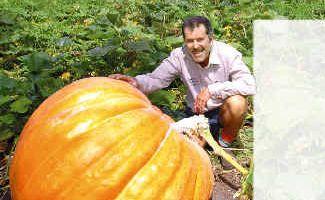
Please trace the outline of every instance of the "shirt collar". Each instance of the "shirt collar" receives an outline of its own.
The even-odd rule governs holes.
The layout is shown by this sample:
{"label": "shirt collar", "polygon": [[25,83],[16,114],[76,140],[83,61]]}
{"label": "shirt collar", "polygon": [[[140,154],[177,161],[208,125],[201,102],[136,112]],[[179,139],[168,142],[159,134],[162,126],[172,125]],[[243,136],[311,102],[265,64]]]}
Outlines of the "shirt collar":
{"label": "shirt collar", "polygon": [[212,46],[210,51],[209,64],[209,68],[210,66],[210,65],[215,64],[221,64],[221,62],[219,56],[218,48],[217,43],[214,39],[212,42]]}

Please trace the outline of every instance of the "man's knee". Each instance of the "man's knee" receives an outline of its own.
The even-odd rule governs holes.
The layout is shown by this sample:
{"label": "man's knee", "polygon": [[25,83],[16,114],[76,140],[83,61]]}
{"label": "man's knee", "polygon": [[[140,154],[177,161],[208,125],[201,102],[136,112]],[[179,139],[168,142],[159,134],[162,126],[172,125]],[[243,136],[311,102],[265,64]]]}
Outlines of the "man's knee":
{"label": "man's knee", "polygon": [[224,102],[221,109],[225,111],[227,110],[228,111],[232,113],[235,113],[240,115],[244,115],[247,111],[248,104],[247,101],[246,97],[245,97],[241,95],[235,95],[227,98]]}

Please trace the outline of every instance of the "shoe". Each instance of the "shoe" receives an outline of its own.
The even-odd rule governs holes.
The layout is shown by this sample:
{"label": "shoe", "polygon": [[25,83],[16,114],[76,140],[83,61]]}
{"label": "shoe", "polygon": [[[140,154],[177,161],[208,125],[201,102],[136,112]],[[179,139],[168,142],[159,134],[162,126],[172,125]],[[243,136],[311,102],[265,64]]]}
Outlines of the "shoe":
{"label": "shoe", "polygon": [[[220,155],[219,160],[221,165],[224,170],[231,170],[235,168],[233,165],[232,165],[222,157]],[[234,158],[236,159],[236,158],[234,154],[231,150],[226,148],[227,149],[224,149],[226,152]]]}

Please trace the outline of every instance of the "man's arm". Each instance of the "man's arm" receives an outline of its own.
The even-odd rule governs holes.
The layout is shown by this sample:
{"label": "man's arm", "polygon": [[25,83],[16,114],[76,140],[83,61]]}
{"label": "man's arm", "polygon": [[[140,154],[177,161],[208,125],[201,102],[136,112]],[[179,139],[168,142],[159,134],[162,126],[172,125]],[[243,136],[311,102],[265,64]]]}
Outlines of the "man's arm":
{"label": "man's arm", "polygon": [[136,76],[135,78],[137,81],[139,85],[139,89],[146,94],[149,94],[160,89],[164,88],[169,86],[173,80],[175,80],[176,76],[179,74],[179,70],[177,68],[177,64],[173,58],[169,57],[170,58],[167,58],[151,73]]}
{"label": "man's arm", "polygon": [[248,68],[242,60],[242,56],[238,51],[233,60],[230,64],[229,69],[229,76],[230,80],[225,82],[221,82],[212,84],[208,86],[209,91],[211,94],[211,98],[218,99],[226,99],[227,97],[239,94],[245,96],[254,95],[256,92],[255,80]]}
{"label": "man's arm", "polygon": [[124,75],[118,74],[113,74],[107,77],[125,81],[136,87],[144,93],[147,94],[151,93],[155,91],[169,86],[171,82],[175,79],[177,75],[179,75],[180,68],[179,61],[177,55],[174,50],[168,58],[164,59],[162,63],[151,73],[135,76],[137,77],[132,77]]}

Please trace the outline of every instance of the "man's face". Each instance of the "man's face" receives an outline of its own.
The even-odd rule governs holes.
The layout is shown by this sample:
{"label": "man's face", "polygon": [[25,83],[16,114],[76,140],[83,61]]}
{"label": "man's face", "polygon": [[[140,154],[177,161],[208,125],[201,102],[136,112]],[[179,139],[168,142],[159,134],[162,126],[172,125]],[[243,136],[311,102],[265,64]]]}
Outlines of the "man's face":
{"label": "man's face", "polygon": [[208,64],[212,38],[211,39],[207,33],[206,34],[206,29],[204,25],[200,24],[197,28],[196,26],[193,30],[191,28],[187,27],[184,28],[184,40],[185,44],[188,49],[190,54],[195,62],[200,64],[205,67]]}

